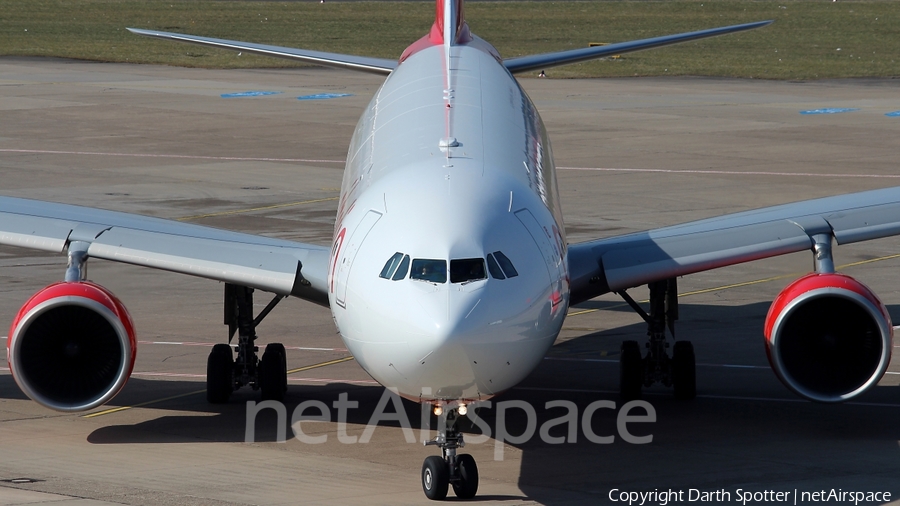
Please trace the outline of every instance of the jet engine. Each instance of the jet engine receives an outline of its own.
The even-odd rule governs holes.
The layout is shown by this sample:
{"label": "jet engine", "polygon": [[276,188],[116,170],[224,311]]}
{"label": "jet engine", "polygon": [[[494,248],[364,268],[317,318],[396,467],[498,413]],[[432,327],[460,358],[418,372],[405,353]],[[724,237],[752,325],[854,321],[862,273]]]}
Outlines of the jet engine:
{"label": "jet engine", "polygon": [[20,310],[12,324],[7,342],[9,367],[16,382],[27,396],[46,407],[61,411],[84,411],[106,403],[120,391],[131,374],[136,356],[136,339],[132,320],[122,303],[104,287],[88,282],[63,282],[48,286],[31,297]]}
{"label": "jet engine", "polygon": [[885,307],[869,288],[849,276],[833,273],[817,274],[813,273],[798,279],[783,290],[770,307],[765,325],[765,337],[769,361],[776,374],[787,387],[801,396],[811,400],[830,403],[846,401],[865,392],[881,379],[890,361],[893,329],[890,317]]}

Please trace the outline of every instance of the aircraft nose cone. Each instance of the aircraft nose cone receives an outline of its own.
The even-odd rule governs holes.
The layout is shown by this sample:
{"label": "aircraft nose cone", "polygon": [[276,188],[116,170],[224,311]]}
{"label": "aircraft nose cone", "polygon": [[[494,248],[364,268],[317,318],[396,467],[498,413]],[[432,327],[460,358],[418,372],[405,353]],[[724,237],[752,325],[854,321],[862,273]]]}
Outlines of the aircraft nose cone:
{"label": "aircraft nose cone", "polygon": [[474,284],[467,286],[455,285],[448,289],[444,289],[424,294],[416,299],[422,313],[416,318],[423,333],[422,340],[415,344],[424,348],[433,347],[439,347],[449,344],[463,344],[473,337],[473,332],[479,328],[480,321],[477,309],[481,302],[481,293],[484,287],[485,281],[479,281],[479,286]]}
{"label": "aircraft nose cone", "polygon": [[[482,303],[482,294],[486,280],[463,285],[457,285],[417,298],[421,313],[417,319],[421,333],[419,338],[407,342],[411,358],[416,361],[407,365],[410,375],[437,396],[446,397],[462,397],[480,392],[485,393],[483,388],[479,389],[476,384],[477,348],[485,341],[487,322],[483,322],[483,312],[478,310]],[[445,378],[454,378],[453,384],[448,386]]]}
{"label": "aircraft nose cone", "polygon": [[412,280],[397,286],[404,291],[405,304],[375,301],[364,307],[380,309],[365,320],[378,322],[378,327],[365,327],[349,319],[345,321],[344,328],[359,329],[359,339],[344,339],[357,361],[379,382],[398,391],[404,397],[419,400],[475,400],[488,398],[514,386],[536,367],[554,340],[562,321],[562,311],[554,311],[548,292],[537,297],[508,290],[508,286],[487,278],[469,283],[437,284]]}
{"label": "aircraft nose cone", "polygon": [[538,364],[552,342],[555,334],[538,331],[535,322],[539,320],[540,306],[536,305],[523,312],[513,312],[503,317],[497,312],[499,302],[486,293],[491,289],[484,284],[453,285],[445,303],[440,309],[447,311],[445,319],[434,322],[432,331],[419,342],[409,342],[408,346],[418,360],[409,366],[410,378],[437,399],[478,399],[492,396],[515,385]]}

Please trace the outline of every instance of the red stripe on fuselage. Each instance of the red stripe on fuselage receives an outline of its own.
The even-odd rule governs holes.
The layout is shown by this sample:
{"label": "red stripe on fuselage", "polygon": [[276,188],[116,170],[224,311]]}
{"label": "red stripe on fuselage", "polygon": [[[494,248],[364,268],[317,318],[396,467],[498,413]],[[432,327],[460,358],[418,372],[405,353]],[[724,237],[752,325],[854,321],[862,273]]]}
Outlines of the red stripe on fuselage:
{"label": "red stripe on fuselage", "polygon": [[346,232],[346,228],[342,228],[337,236],[333,247],[332,258],[332,266],[331,273],[329,281],[330,288],[330,292],[334,294],[334,276],[340,253],[342,247]]}

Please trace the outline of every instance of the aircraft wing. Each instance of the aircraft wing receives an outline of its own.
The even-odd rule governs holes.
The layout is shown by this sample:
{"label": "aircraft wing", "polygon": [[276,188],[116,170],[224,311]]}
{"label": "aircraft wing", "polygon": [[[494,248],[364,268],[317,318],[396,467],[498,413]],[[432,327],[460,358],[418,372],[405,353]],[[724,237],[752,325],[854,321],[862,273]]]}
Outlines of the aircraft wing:
{"label": "aircraft wing", "polygon": [[205,46],[251,53],[259,55],[283,58],[320,65],[362,71],[384,75],[390,74],[399,63],[394,60],[341,54],[283,47],[181,34],[176,33],[130,28],[126,28],[131,32],[138,35],[196,44]]}
{"label": "aircraft wing", "polygon": [[685,42],[758,28],[771,24],[773,20],[763,21],[671,35],[585,48],[519,57],[504,60],[504,65],[512,73],[540,70],[552,67],[576,63],[604,57],[660,47],[673,44]]}
{"label": "aircraft wing", "polygon": [[146,216],[10,197],[0,197],[0,244],[61,253],[73,242],[78,241],[89,244],[87,251],[89,257],[104,259],[154,268],[252,287],[282,295],[293,295],[327,307],[327,272],[330,250],[326,247],[234,232]]}
{"label": "aircraft wing", "polygon": [[813,235],[829,234],[841,245],[900,234],[900,186],[883,189],[824,198],[736,213],[643,232],[569,245],[568,256],[571,285],[571,303],[575,304],[608,292],[621,290],[656,281],[764,258],[811,249],[814,244]]}

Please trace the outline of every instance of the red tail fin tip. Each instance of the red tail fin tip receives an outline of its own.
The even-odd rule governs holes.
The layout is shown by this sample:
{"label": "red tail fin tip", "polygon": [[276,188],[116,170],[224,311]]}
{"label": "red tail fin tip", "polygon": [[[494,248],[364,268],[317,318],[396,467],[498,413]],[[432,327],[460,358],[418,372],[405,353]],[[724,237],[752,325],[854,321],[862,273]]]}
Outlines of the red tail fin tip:
{"label": "red tail fin tip", "polygon": [[[436,0],[436,5],[435,20],[428,34],[411,45],[404,51],[399,60],[401,62],[405,61],[408,57],[428,47],[436,45],[442,45],[444,42],[443,32],[444,18],[444,7],[446,0]],[[473,39],[463,14],[463,0],[448,0],[456,3],[457,20],[454,44],[465,44],[471,42]]]}

